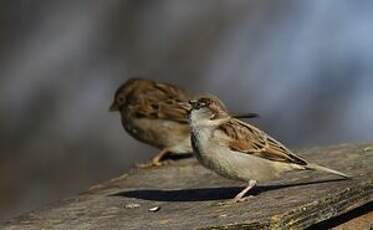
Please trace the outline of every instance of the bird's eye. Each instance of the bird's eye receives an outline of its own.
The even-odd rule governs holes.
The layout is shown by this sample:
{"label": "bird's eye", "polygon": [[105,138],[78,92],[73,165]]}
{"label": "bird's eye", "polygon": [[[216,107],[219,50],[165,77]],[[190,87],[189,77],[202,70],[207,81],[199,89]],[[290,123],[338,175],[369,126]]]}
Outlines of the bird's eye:
{"label": "bird's eye", "polygon": [[125,100],[124,96],[118,96],[117,100],[118,100],[119,103],[123,103]]}

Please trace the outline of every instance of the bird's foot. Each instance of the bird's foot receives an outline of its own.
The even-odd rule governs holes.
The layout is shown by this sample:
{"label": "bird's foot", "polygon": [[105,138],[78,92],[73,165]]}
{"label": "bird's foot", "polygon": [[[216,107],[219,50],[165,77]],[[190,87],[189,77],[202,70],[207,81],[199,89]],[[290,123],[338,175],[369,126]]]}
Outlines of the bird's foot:
{"label": "bird's foot", "polygon": [[165,161],[152,160],[152,161],[145,163],[136,164],[136,167],[139,168],[149,168],[158,167],[168,164],[168,163],[169,162]]}
{"label": "bird's foot", "polygon": [[252,195],[250,195],[245,197],[239,198],[233,198],[233,199],[222,202],[220,202],[216,205],[221,206],[229,205],[245,202],[255,197]]}

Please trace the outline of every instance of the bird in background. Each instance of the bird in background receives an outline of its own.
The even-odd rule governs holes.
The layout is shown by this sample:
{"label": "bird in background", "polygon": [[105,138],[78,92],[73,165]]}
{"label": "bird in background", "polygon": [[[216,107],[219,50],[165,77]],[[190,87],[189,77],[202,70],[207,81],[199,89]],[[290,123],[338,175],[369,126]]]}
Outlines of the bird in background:
{"label": "bird in background", "polygon": [[[174,85],[165,83],[160,83],[150,80],[133,78],[125,82],[116,90],[113,101],[110,107],[110,111],[116,111],[120,113],[123,127],[131,136],[140,141],[160,149],[160,152],[153,157],[149,163],[138,165],[141,167],[160,166],[164,162],[162,161],[169,153],[178,154],[192,153],[191,138],[190,134],[191,132],[188,122],[188,109],[185,105],[194,95]],[[258,115],[254,113],[248,113],[235,116],[239,118],[248,118],[257,117]]]}
{"label": "bird in background", "polygon": [[351,178],[347,175],[335,170],[331,169],[309,162],[302,157],[293,153],[281,143],[270,136],[263,131],[230,115],[224,104],[218,98],[212,97],[199,97],[201,98],[191,100],[184,108],[191,108],[189,116],[189,121],[192,132],[192,144],[195,156],[202,165],[222,176],[232,179],[246,182],[247,186],[230,201],[233,202],[238,202],[246,200],[245,194],[256,185],[257,182],[264,182],[273,180],[281,177],[282,173],[289,171],[304,170],[315,170],[335,174],[344,178]]}

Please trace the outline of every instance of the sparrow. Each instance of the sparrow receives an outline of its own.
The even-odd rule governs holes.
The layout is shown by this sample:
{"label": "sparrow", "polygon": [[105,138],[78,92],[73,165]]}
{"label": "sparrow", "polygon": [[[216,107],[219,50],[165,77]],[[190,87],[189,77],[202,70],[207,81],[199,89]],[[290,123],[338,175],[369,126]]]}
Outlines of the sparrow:
{"label": "sparrow", "polygon": [[[154,82],[154,81],[143,79],[132,78],[125,82],[116,90],[113,101],[109,110],[113,112],[116,111],[120,113],[123,127],[131,136],[140,141],[160,149],[160,152],[153,157],[150,163],[139,165],[141,167],[160,166],[164,158],[170,153],[179,154],[192,153],[192,149],[190,137],[190,127],[188,123],[188,112],[191,108],[184,105],[193,97],[192,94],[176,86],[170,84]],[[254,113],[240,114],[236,117],[245,118],[249,118],[259,116]]]}
{"label": "sparrow", "polygon": [[246,182],[247,186],[230,201],[234,203],[246,200],[248,199],[243,196],[259,182],[265,182],[280,178],[282,173],[295,170],[316,170],[334,174],[346,178],[351,178],[343,173],[315,164],[309,162],[302,157],[293,153],[281,143],[270,136],[263,131],[251,125],[231,116],[225,106],[218,98],[208,97],[201,97],[201,98],[190,100],[189,104],[192,108],[189,114],[189,121],[191,128],[191,138],[195,156],[202,165],[211,170],[224,177],[232,179]]}

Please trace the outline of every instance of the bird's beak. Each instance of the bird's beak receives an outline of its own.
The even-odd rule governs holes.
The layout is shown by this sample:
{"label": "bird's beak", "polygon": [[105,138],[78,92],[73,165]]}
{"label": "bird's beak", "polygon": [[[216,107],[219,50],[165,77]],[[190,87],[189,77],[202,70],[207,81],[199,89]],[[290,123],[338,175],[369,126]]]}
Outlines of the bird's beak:
{"label": "bird's beak", "polygon": [[116,103],[114,102],[113,102],[109,109],[109,112],[112,112],[119,111],[119,109]]}
{"label": "bird's beak", "polygon": [[194,108],[200,107],[199,106],[198,100],[193,99],[188,101],[190,102],[188,103],[191,108],[189,109],[192,110]]}
{"label": "bird's beak", "polygon": [[189,112],[192,110],[192,105],[190,103],[186,102],[180,102],[179,105],[184,109]]}
{"label": "bird's beak", "polygon": [[198,110],[199,109],[200,109],[205,106],[207,105],[205,103],[201,103],[200,101],[196,99],[191,99],[193,100],[189,100],[189,103],[192,108],[191,110],[194,109]]}

